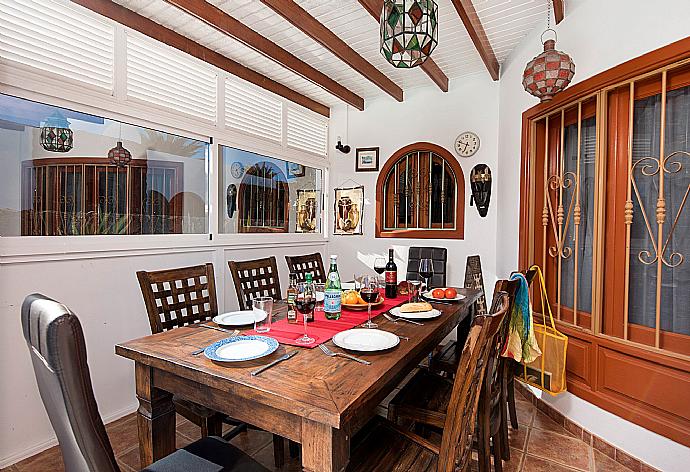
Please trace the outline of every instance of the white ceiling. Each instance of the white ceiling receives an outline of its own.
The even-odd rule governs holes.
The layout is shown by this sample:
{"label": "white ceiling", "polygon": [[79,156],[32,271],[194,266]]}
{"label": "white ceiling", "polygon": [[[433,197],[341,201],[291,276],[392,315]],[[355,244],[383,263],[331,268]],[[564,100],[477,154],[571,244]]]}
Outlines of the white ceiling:
{"label": "white ceiling", "polygon": [[[115,0],[116,2],[236,61],[241,63],[286,86],[328,106],[336,105],[343,102],[321,88],[260,54],[161,0]],[[207,0],[248,26],[343,85],[366,100],[387,95],[379,88],[258,0]],[[355,0],[295,0],[308,12],[347,43],[359,54],[405,90],[421,86],[437,87],[421,69],[397,69],[384,60],[379,51],[379,35],[378,22]],[[503,62],[526,34],[536,27],[545,27],[547,0],[472,0],[499,62]],[[439,44],[431,56],[450,80],[483,72],[491,80],[463,24],[450,0],[436,0],[439,7]]]}

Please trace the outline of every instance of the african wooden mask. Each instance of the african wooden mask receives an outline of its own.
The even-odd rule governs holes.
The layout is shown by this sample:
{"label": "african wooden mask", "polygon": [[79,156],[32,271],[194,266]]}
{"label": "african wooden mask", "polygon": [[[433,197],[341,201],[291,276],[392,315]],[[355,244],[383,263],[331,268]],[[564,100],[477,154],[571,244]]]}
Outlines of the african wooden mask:
{"label": "african wooden mask", "polygon": [[478,164],[470,171],[470,182],[472,194],[470,201],[470,206],[475,204],[479,214],[482,218],[487,216],[491,194],[491,184],[492,180],[490,168],[485,164]]}

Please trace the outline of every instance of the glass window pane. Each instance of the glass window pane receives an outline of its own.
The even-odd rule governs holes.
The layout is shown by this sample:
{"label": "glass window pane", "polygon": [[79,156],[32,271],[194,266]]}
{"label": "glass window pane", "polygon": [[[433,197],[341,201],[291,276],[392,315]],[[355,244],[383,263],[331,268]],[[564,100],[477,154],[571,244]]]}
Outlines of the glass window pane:
{"label": "glass window pane", "polygon": [[[660,319],[662,330],[690,335],[690,266],[688,260],[690,253],[690,212],[688,198],[690,184],[690,86],[667,92],[665,143],[663,173],[666,214],[663,226],[662,243],[665,248],[662,254]],[[659,164],[661,113],[661,95],[656,95],[635,101],[633,147],[634,182],[639,192],[639,198],[633,193],[633,220],[631,229],[629,308],[629,322],[655,328],[656,309],[657,271],[658,262],[652,238],[657,239],[656,209],[659,196]],[[652,233],[651,237],[642,214],[643,209],[647,213]]]}
{"label": "glass window pane", "polygon": [[[109,234],[202,234],[208,232],[207,204],[208,186],[207,168],[209,143],[87,114],[0,94],[0,159],[4,167],[0,180],[0,236],[47,236]],[[116,149],[115,158],[109,157],[109,152],[117,147],[119,141],[123,146]]]}
{"label": "glass window pane", "polygon": [[322,170],[234,148],[221,146],[221,209],[219,227],[221,233],[320,233],[321,227]]}
{"label": "glass window pane", "polygon": [[[580,157],[580,199],[580,222],[578,230],[578,246],[575,248],[575,189],[578,166],[577,158],[578,127],[576,123],[564,127],[564,153],[563,166],[564,180],[568,186],[563,189],[563,200],[564,214],[568,221],[564,242],[564,253],[567,257],[562,257],[561,266],[561,305],[570,308],[574,308],[575,257],[577,251],[578,265],[577,283],[578,297],[578,312],[583,311],[591,314],[592,302],[592,270],[595,181],[596,133],[596,117],[582,119],[581,128]],[[572,205],[572,211],[568,212]]]}

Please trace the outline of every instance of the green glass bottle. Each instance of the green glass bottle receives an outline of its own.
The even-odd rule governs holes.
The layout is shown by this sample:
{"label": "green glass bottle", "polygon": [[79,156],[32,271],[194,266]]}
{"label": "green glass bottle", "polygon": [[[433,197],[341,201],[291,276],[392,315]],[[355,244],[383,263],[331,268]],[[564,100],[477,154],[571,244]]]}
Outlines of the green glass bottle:
{"label": "green glass bottle", "polygon": [[330,255],[330,266],[325,286],[324,297],[324,314],[327,319],[338,320],[341,315],[342,288],[340,278],[337,267],[337,255]]}

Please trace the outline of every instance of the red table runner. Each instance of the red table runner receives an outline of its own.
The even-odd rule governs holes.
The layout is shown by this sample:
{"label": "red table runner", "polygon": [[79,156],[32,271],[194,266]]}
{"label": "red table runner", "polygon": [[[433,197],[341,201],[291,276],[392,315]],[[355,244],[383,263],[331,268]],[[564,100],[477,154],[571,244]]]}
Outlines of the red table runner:
{"label": "red table runner", "polygon": [[[309,348],[313,348],[331,339],[335,334],[352,328],[366,322],[368,317],[366,309],[362,311],[354,311],[343,308],[339,320],[327,320],[322,311],[315,313],[315,321],[307,323],[307,332],[308,336],[315,339],[314,343],[307,345],[299,344],[294,341],[304,334],[304,326],[301,315],[298,313],[299,324],[289,324],[285,318],[272,323],[270,332],[264,333],[257,333],[252,329],[244,334],[259,334],[269,336],[284,344],[292,345]],[[391,308],[407,301],[408,296],[401,296],[385,300],[381,306],[372,309],[372,319],[376,316],[387,311]]]}

